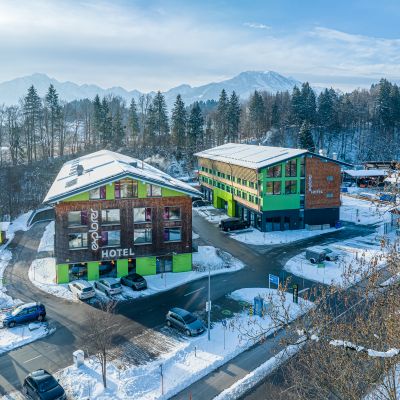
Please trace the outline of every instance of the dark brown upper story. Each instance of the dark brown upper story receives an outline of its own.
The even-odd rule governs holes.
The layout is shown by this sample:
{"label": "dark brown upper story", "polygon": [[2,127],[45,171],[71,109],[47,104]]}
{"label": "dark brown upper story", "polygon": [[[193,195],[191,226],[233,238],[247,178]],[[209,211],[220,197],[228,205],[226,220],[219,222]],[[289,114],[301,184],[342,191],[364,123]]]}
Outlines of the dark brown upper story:
{"label": "dark brown upper story", "polygon": [[327,208],[340,207],[340,194],[341,172],[340,165],[333,162],[328,161],[315,157],[307,157],[306,160],[305,193],[305,209]]}
{"label": "dark brown upper story", "polygon": [[[89,221],[87,226],[73,227],[68,227],[68,213],[72,211],[99,210],[99,234],[103,230],[121,230],[121,245],[117,248],[124,248],[133,249],[136,257],[163,255],[169,255],[173,253],[188,253],[192,251],[192,202],[190,197],[184,196],[176,197],[142,198],[107,200],[74,201],[55,204],[55,255],[57,263],[67,263],[93,261],[101,261],[101,248],[96,252],[91,250],[89,241],[87,249],[69,249],[68,233],[89,232]],[[120,209],[120,224],[101,226],[101,211],[107,209]],[[134,245],[133,241],[135,228],[139,229],[152,227],[152,244],[146,244]],[[148,207],[152,208],[151,217],[151,223],[133,223],[133,207]],[[170,227],[181,227],[181,242],[165,242],[163,238],[164,229]],[[180,213],[181,217],[179,221],[168,221],[163,218],[164,207],[180,207]],[[120,256],[119,258],[133,258]]]}

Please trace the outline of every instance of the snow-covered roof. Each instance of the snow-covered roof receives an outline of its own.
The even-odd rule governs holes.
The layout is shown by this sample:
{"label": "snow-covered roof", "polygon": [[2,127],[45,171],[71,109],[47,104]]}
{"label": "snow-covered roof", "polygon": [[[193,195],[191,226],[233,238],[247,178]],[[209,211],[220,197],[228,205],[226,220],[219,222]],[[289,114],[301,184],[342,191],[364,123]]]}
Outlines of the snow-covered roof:
{"label": "snow-covered roof", "polygon": [[[72,196],[117,180],[128,177],[174,190],[185,193],[190,196],[201,196],[200,192],[189,185],[176,179],[165,173],[140,160],[114,152],[106,150],[102,150],[75,159],[64,164],[52,185],[44,200],[45,203],[53,203]],[[77,173],[82,168],[82,174]]]}
{"label": "snow-covered roof", "polygon": [[295,157],[309,152],[303,149],[283,148],[279,147],[252,145],[246,144],[228,143],[217,147],[196,153],[195,156],[232,164],[253,169],[258,169],[270,165]]}
{"label": "snow-covered roof", "polygon": [[388,174],[389,173],[385,170],[381,169],[366,169],[362,170],[344,170],[343,172],[348,175],[352,177],[366,177],[383,176],[387,176]]}

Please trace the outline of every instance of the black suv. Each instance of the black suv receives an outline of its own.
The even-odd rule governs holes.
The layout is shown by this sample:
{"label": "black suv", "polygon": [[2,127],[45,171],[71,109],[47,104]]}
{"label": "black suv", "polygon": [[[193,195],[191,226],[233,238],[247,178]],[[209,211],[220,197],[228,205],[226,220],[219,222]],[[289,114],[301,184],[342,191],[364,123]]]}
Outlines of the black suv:
{"label": "black suv", "polygon": [[31,372],[25,379],[23,385],[23,391],[26,396],[30,399],[37,400],[66,400],[67,398],[64,390],[55,378],[49,373],[45,370],[41,369],[36,371]]}
{"label": "black suv", "polygon": [[246,221],[238,218],[232,217],[233,218],[228,218],[220,221],[219,226],[223,231],[239,230],[249,228],[250,226],[250,221]]}

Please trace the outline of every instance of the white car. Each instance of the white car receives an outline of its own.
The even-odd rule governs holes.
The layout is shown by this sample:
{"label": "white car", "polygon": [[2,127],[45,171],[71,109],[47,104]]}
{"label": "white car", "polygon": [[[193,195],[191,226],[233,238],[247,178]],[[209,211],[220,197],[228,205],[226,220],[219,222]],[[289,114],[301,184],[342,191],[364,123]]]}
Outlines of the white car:
{"label": "white car", "polygon": [[96,294],[94,289],[92,285],[88,282],[84,280],[75,280],[77,281],[70,282],[68,285],[68,289],[74,294],[81,300],[86,300],[95,296]]}
{"label": "white car", "polygon": [[97,281],[94,284],[95,288],[102,291],[108,296],[110,296],[116,294],[122,293],[122,286],[116,279],[112,278],[104,278]]}

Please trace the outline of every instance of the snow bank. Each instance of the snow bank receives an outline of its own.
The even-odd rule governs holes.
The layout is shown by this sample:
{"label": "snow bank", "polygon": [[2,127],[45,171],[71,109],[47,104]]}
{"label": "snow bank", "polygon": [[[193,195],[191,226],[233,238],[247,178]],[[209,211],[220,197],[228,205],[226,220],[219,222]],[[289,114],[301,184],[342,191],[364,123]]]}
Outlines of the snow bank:
{"label": "snow bank", "polygon": [[55,225],[54,221],[51,221],[46,227],[38,248],[38,252],[53,252],[54,250],[54,243]]}
{"label": "snow bank", "polygon": [[12,254],[8,249],[3,248],[0,252],[0,310],[5,308],[9,308],[21,303],[21,301],[12,299],[9,295],[6,294],[5,282],[3,277],[5,269],[9,262],[12,258]]}

